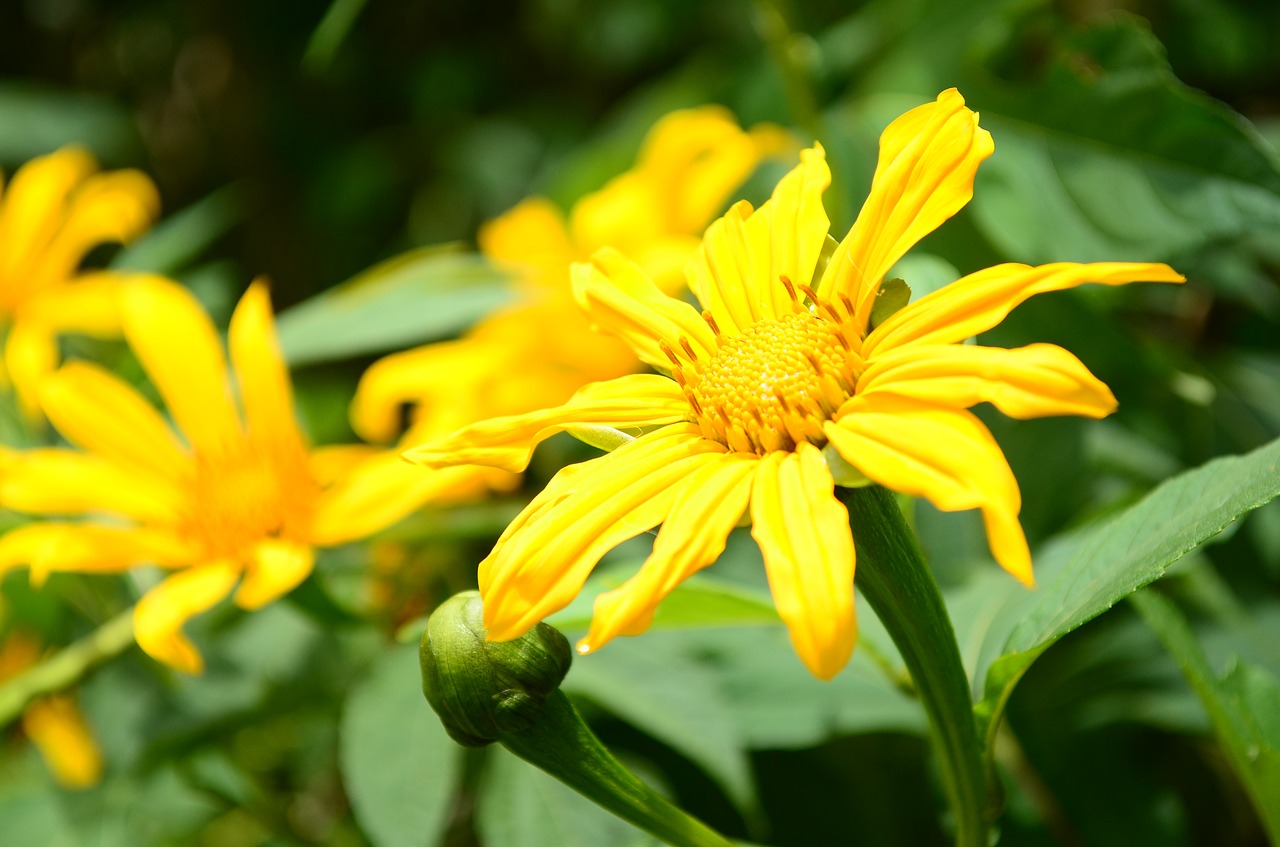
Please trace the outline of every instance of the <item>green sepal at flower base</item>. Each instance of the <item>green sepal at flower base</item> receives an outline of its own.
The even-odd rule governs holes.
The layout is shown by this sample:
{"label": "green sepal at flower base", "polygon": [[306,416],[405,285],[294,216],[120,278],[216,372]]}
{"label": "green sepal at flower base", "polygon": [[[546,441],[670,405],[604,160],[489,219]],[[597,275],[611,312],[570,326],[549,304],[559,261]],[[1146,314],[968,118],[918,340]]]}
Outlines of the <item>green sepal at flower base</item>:
{"label": "green sepal at flower base", "polygon": [[510,641],[489,641],[483,622],[483,605],[478,591],[467,591],[450,598],[432,613],[421,641],[420,658],[424,694],[450,736],[464,746],[483,746],[496,742],[618,816],[674,847],[728,847],[732,843],[667,801],[619,763],[592,732],[559,687],[570,666],[573,652],[562,633],[542,622],[521,637]]}

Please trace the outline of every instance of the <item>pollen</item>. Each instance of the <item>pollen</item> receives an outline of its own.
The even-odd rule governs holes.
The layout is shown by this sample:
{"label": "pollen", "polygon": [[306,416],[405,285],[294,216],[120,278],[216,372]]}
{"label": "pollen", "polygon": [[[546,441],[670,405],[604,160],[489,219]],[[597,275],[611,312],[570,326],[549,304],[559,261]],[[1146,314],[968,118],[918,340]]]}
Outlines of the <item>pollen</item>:
{"label": "pollen", "polygon": [[827,443],[821,427],[853,393],[861,360],[856,338],[840,308],[821,303],[811,291],[802,289],[816,305],[808,309],[793,298],[794,312],[775,318],[763,318],[735,335],[717,335],[718,348],[712,358],[681,362],[678,355],[672,357],[677,363],[675,377],[683,386],[703,435],[739,452],[763,453],[793,450],[801,441],[821,446]]}

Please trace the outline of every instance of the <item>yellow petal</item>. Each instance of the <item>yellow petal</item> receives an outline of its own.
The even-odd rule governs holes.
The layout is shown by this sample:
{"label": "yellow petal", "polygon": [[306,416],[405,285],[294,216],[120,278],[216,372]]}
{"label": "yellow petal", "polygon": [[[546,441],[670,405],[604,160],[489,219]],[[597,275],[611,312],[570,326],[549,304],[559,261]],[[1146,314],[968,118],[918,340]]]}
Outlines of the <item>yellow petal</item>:
{"label": "yellow petal", "polygon": [[38,393],[41,382],[56,368],[58,356],[57,341],[48,327],[35,321],[18,321],[10,326],[4,349],[5,368],[16,393],[19,405],[27,419],[33,421],[39,421],[39,404]]}
{"label": "yellow petal", "polygon": [[878,287],[886,272],[915,244],[962,208],[971,199],[977,167],[995,150],[990,134],[978,126],[978,114],[965,107],[963,97],[953,88],[941,93],[935,101],[912,109],[891,123],[881,135],[879,158],[870,194],[851,230],[838,247],[825,272],[818,291],[826,301],[846,296],[855,304],[855,317],[865,327]]}
{"label": "yellow petal", "polygon": [[71,361],[43,382],[40,397],[46,415],[63,436],[72,443],[107,459],[145,469],[155,475],[169,478],[183,477],[192,462],[169,426],[150,404],[130,386],[111,373],[89,362]]}
{"label": "yellow petal", "polygon": [[834,483],[819,450],[804,442],[795,453],[770,453],[763,458],[754,477],[751,499],[752,533],[762,552],[771,591],[779,614],[788,627],[794,649],[814,675],[824,680],[834,677],[847,663],[858,637],[853,596],[855,555],[846,508],[833,497]]}
{"label": "yellow petal", "polygon": [[29,566],[32,585],[41,585],[52,572],[110,573],[125,570],[135,565],[148,562],[162,566],[178,566],[190,563],[198,552],[190,542],[171,533],[156,529],[111,527],[82,523],[39,522],[20,526],[0,536],[0,575],[12,568],[24,565]]}
{"label": "yellow petal", "polygon": [[637,574],[620,587],[596,597],[590,632],[578,645],[579,653],[597,649],[616,636],[637,634],[647,628],[659,603],[682,582],[697,571],[713,562],[723,551],[727,537],[742,516],[747,506],[751,489],[751,477],[758,464],[757,457],[728,452],[707,461],[680,483],[668,516],[657,536],[652,553]]}
{"label": "yellow petal", "polygon": [[268,539],[260,542],[253,548],[252,557],[233,600],[240,607],[251,610],[259,608],[287,593],[303,581],[312,571],[314,564],[314,550],[311,546],[284,539]]}
{"label": "yellow petal", "polygon": [[784,276],[796,286],[810,284],[831,223],[822,205],[821,196],[830,183],[830,173],[821,144],[811,149],[802,150],[800,164],[784,177],[775,188],[770,199],[747,220],[747,230],[753,244],[765,243],[767,252],[756,255],[756,277],[747,292],[760,303],[771,303],[768,316],[788,314],[791,310],[791,298],[781,280]]}
{"label": "yellow petal", "polygon": [[573,285],[576,298],[600,330],[619,337],[629,345],[643,361],[658,367],[669,367],[670,360],[661,348],[662,342],[677,352],[687,343],[697,358],[710,358],[716,349],[715,335],[698,311],[686,303],[666,295],[630,260],[612,248],[604,248],[594,254],[590,264],[576,264],[573,268]]}
{"label": "yellow petal", "polygon": [[998,445],[985,426],[969,412],[935,407],[913,400],[883,395],[856,398],[841,409],[838,421],[826,423],[824,430],[839,454],[874,481],[893,490],[924,497],[944,512],[981,508],[990,549],[998,563],[1026,585],[1034,585],[1028,546],[1018,519],[1021,501],[1017,483]]}
{"label": "yellow petal", "polygon": [[665,518],[681,481],[726,448],[701,437],[696,424],[678,424],[647,434],[600,458],[563,469],[508,528],[479,569],[479,587],[485,599],[485,623],[492,640],[517,638],[541,619],[570,603],[601,556],[618,543],[651,528]]}
{"label": "yellow petal", "polygon": [[264,280],[258,278],[243,296],[233,314],[228,331],[228,345],[244,411],[246,427],[250,436],[269,449],[278,446],[291,447],[302,442],[295,419],[292,390],[288,372],[277,340],[268,289]]}
{"label": "yellow petal", "polygon": [[22,308],[22,318],[39,322],[57,332],[75,332],[101,337],[115,337],[121,333],[120,295],[122,286],[134,275],[100,271],[77,275],[72,282],[47,289],[36,294]]}
{"label": "yellow petal", "polygon": [[159,212],[159,197],[154,185],[146,175],[136,170],[121,170],[90,175],[70,197],[60,226],[44,250],[38,262],[41,274],[47,281],[56,281],[71,275],[87,253],[98,244],[128,242],[148,228]]}
{"label": "yellow petal", "polygon": [[4,469],[0,476],[0,503],[7,508],[34,514],[72,514],[103,513],[122,516],[144,523],[176,523],[181,516],[185,503],[182,492],[168,483],[137,468],[122,466],[101,457],[65,449],[47,448],[22,451],[4,450]]}
{"label": "yellow petal", "polygon": [[702,242],[686,265],[685,272],[689,287],[699,301],[713,316],[722,332],[733,333],[743,330],[765,315],[764,303],[772,303],[771,298],[762,300],[752,294],[762,285],[762,275],[756,274],[757,250],[751,245],[745,223],[754,210],[748,201],[739,201],[709,227]]}
{"label": "yellow petal", "polygon": [[228,452],[241,440],[241,429],[227,379],[226,365],[217,333],[203,309],[191,294],[176,284],[158,277],[134,280],[125,290],[123,301],[126,336],[130,345],[163,398],[178,427],[197,451],[215,458]]}
{"label": "yellow petal", "polygon": [[23,714],[23,730],[39,751],[56,781],[62,786],[73,789],[87,788],[96,784],[101,778],[103,767],[102,754],[74,700],[67,695],[54,695],[32,703]]}
{"label": "yellow petal", "polygon": [[239,576],[239,568],[230,562],[216,562],[178,571],[145,594],[135,607],[133,617],[135,636],[140,647],[153,658],[185,673],[200,674],[204,666],[202,657],[190,640],[182,632],[182,627],[189,618],[214,606],[228,595]]}
{"label": "yellow petal", "polygon": [[1180,283],[1186,279],[1165,264],[1127,263],[1057,263],[1034,267],[1009,263],[978,271],[927,295],[890,316],[867,337],[862,351],[868,357],[909,343],[946,344],[961,341],[997,325],[1017,305],[1036,294],[1075,287],[1090,282],[1113,286],[1141,281]]}
{"label": "yellow petal", "polygon": [[478,246],[485,255],[497,261],[527,268],[531,272],[530,281],[540,284],[557,284],[567,286],[568,264],[579,256],[570,241],[563,214],[551,201],[540,197],[532,197],[524,200],[497,218],[482,225],[479,229],[477,237]]}
{"label": "yellow petal", "polygon": [[957,344],[911,344],[889,350],[873,359],[857,383],[857,396],[881,394],[912,398],[937,406],[967,408],[982,402],[990,402],[1007,415],[1021,419],[1070,414],[1101,419],[1116,409],[1115,396],[1073,354],[1056,345],[1038,344],[1012,350]]}
{"label": "yellow petal", "polygon": [[638,374],[585,386],[565,405],[522,415],[484,421],[465,428],[448,437],[405,451],[403,455],[408,461],[433,467],[468,464],[481,464],[516,472],[525,469],[535,446],[546,438],[571,426],[585,424],[601,424],[618,428],[626,428],[661,425],[683,420],[690,412],[687,399],[673,380],[655,374]]}
{"label": "yellow petal", "polygon": [[0,204],[0,280],[5,284],[28,288],[35,282],[29,278],[19,278],[18,273],[28,268],[48,244],[62,223],[69,194],[96,168],[96,163],[88,152],[78,147],[68,147],[30,161],[16,172]]}
{"label": "yellow petal", "polygon": [[364,444],[337,444],[313,448],[308,455],[308,471],[313,480],[322,487],[336,483],[363,463],[385,452],[376,447]]}
{"label": "yellow petal", "polygon": [[356,540],[388,527],[428,504],[443,504],[478,499],[494,489],[509,488],[516,478],[496,469],[470,466],[434,469],[407,464],[395,451],[386,451],[368,458],[347,470],[334,485],[323,493],[318,502],[311,536],[318,545],[328,546]]}

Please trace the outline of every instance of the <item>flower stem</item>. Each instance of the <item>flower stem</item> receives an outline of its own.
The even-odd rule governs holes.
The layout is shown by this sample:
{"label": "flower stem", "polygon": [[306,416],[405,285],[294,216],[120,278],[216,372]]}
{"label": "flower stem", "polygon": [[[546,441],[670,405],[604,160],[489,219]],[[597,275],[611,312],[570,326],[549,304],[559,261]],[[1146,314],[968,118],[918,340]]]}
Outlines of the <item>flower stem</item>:
{"label": "flower stem", "polygon": [[39,697],[57,692],[77,682],[91,669],[101,663],[122,653],[134,643],[133,610],[129,609],[108,621],[87,636],[15,676],[0,686],[0,728],[20,715],[29,703]]}
{"label": "flower stem", "polygon": [[987,797],[969,682],[944,602],[921,551],[892,494],[878,485],[852,489],[836,488],[837,494],[848,509],[858,556],[855,584],[863,597],[871,604],[903,657],[925,709],[956,828],[957,847],[987,847],[989,826],[984,813]]}

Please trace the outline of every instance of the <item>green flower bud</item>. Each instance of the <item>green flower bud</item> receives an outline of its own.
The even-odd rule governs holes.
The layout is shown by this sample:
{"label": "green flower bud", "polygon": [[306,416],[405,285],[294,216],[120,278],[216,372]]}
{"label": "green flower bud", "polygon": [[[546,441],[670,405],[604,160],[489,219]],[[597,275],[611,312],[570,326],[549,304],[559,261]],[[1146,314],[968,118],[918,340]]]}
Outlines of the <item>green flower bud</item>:
{"label": "green flower bud", "polygon": [[477,747],[488,745],[508,734],[527,729],[542,715],[548,695],[557,690],[569,669],[573,653],[566,638],[552,627],[541,623],[520,638],[504,642],[486,641],[480,593],[468,590],[449,599],[432,613],[420,644],[420,661],[424,694],[451,737],[461,745]]}

